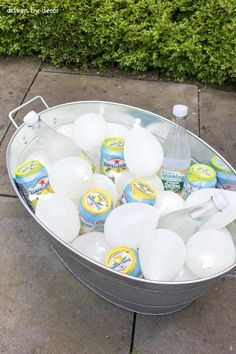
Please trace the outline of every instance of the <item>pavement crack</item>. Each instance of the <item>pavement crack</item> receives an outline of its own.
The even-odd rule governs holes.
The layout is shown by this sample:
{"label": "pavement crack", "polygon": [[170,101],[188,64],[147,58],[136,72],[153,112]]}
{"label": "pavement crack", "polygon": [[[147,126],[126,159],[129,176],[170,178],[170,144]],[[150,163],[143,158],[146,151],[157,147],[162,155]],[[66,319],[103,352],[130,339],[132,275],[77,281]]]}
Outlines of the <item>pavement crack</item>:
{"label": "pavement crack", "polygon": [[134,345],[135,332],[136,326],[136,321],[137,313],[134,312],[133,314],[133,318],[132,329],[131,334],[130,347],[129,354],[132,354],[133,353]]}

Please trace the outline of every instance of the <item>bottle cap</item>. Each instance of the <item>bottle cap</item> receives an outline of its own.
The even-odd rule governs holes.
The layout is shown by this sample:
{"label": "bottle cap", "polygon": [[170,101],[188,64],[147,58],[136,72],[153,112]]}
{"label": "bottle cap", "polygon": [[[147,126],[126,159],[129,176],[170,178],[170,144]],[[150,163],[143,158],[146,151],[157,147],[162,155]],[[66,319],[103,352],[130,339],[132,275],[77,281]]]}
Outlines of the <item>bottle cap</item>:
{"label": "bottle cap", "polygon": [[188,107],[185,105],[178,104],[173,106],[173,115],[180,118],[186,117],[188,113]]}
{"label": "bottle cap", "polygon": [[212,196],[212,199],[216,207],[221,211],[228,207],[229,206],[229,202],[225,195],[221,192],[218,193]]}
{"label": "bottle cap", "polygon": [[39,115],[34,111],[30,111],[30,112],[26,114],[26,115],[23,119],[23,120],[27,125],[29,127],[33,126],[34,124],[38,122],[39,118]]}

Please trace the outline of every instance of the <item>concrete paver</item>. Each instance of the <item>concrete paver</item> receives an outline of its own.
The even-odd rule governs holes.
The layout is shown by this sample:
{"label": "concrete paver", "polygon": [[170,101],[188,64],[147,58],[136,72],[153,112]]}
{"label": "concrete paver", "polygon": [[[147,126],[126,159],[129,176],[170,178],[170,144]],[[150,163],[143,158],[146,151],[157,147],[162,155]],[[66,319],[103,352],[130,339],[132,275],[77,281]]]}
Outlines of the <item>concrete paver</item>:
{"label": "concrete paver", "polygon": [[1,232],[0,243],[1,254],[0,261],[0,311],[1,315],[0,328],[0,347],[2,353],[122,353],[128,353],[130,342],[132,323],[132,313],[119,309],[96,295],[81,284],[60,262],[50,248],[46,238],[46,234],[43,230],[27,213],[17,199],[13,198],[0,197],[0,228]]}
{"label": "concrete paver", "polygon": [[213,353],[217,354],[236,353],[235,321],[236,303],[234,299],[236,290],[236,280],[220,280],[208,293],[193,303],[185,309],[175,314],[162,317],[137,315],[134,343],[134,353],[147,354],[187,354],[191,353],[202,354],[209,354]]}
{"label": "concrete paver", "polygon": [[20,105],[31,83],[38,71],[41,64],[40,60],[36,58],[30,58],[22,59],[0,56],[0,85],[1,89],[0,98],[0,143],[2,139],[7,128],[9,124],[8,113],[17,106]]}

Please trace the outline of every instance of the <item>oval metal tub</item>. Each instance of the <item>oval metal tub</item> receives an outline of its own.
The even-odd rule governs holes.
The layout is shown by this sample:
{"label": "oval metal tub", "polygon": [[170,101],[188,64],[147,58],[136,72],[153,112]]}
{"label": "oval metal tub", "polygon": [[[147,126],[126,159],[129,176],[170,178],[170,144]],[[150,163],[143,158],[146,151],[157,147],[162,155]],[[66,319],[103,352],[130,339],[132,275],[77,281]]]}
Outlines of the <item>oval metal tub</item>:
{"label": "oval metal tub", "polygon": [[[49,125],[55,127],[71,123],[81,114],[92,112],[103,112],[105,119],[109,122],[116,122],[129,127],[133,125],[136,118],[140,118],[142,126],[149,129],[162,143],[166,137],[172,123],[166,119],[153,113],[134,107],[110,102],[94,101],[73,102],[49,108],[42,97],[38,96],[9,113],[9,117],[17,129],[8,145],[6,156],[7,168],[11,182],[16,193],[24,206],[31,215],[47,232],[50,244],[57,255],[68,269],[83,283],[89,288],[107,300],[125,309],[145,314],[163,315],[177,311],[185,307],[205,293],[210,286],[220,277],[234,267],[233,266],[214,276],[200,280],[181,282],[156,282],[124,275],[109,269],[93,261],[76,251],[72,247],[61,240],[41,223],[32,212],[20,194],[14,182],[14,173],[16,166],[23,162],[27,155],[40,147],[39,143],[32,131],[23,123],[19,128],[13,118],[13,114],[33,101],[39,99],[45,104],[46,109],[40,113],[41,118]],[[194,162],[205,163],[209,162],[213,155],[218,155],[228,166],[235,175],[236,173],[232,166],[218,153],[206,143],[190,132],[188,132],[192,151],[192,158]],[[230,230],[236,235],[235,223]]]}

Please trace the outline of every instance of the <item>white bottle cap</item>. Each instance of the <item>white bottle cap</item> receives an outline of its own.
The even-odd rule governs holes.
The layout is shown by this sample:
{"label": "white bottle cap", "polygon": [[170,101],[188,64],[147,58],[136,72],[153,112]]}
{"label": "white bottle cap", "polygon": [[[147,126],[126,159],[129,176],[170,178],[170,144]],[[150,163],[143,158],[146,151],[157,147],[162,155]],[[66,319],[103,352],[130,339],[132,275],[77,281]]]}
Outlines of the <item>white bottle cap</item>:
{"label": "white bottle cap", "polygon": [[229,206],[229,202],[225,195],[221,192],[218,193],[212,196],[212,199],[216,207],[221,211],[228,207]]}
{"label": "white bottle cap", "polygon": [[173,106],[173,114],[174,116],[182,118],[187,116],[188,112],[188,107],[185,105],[177,104]]}
{"label": "white bottle cap", "polygon": [[39,119],[39,115],[34,111],[30,111],[30,112],[26,114],[26,115],[23,119],[23,121],[28,125],[26,126],[30,127],[36,123],[37,123]]}

